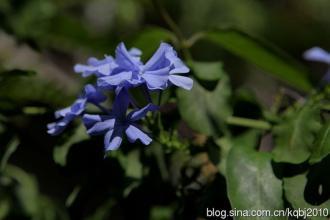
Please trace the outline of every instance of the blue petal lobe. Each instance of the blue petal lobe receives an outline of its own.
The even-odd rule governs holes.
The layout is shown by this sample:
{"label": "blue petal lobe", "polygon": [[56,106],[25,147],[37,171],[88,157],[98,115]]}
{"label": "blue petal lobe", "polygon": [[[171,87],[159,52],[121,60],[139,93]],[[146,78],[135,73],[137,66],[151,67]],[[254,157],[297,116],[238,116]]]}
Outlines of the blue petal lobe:
{"label": "blue petal lobe", "polygon": [[126,71],[128,72],[123,72],[113,75],[105,77],[102,77],[97,80],[97,82],[98,86],[102,87],[113,86],[117,86],[128,80],[132,79],[133,74],[132,73],[131,71]]}
{"label": "blue petal lobe", "polygon": [[129,113],[127,117],[128,119],[128,120],[132,121],[136,121],[141,119],[141,118],[145,117],[148,112],[150,111],[154,111],[159,109],[159,107],[153,104],[149,104],[147,105],[141,109],[137,110],[135,110]]}
{"label": "blue petal lobe", "polygon": [[122,142],[122,129],[120,128],[116,128],[113,130],[109,130],[106,134],[104,139],[104,143],[105,145],[106,151],[118,149]]}
{"label": "blue petal lobe", "polygon": [[193,85],[193,80],[191,78],[183,76],[174,75],[170,75],[169,78],[170,82],[177,86],[187,90],[191,90]]}
{"label": "blue petal lobe", "polygon": [[151,143],[152,139],[147,135],[139,129],[136,127],[132,125],[129,125],[126,129],[126,131],[125,132],[128,138],[129,142],[133,143],[134,142],[138,139],[145,145],[149,145]]}
{"label": "blue petal lobe", "polygon": [[131,55],[127,50],[124,44],[125,43],[121,43],[117,46],[116,51],[116,56],[115,60],[118,65],[122,68],[126,70],[138,71],[139,67],[140,62]]}
{"label": "blue petal lobe", "polygon": [[303,57],[307,60],[322,62],[329,64],[330,64],[330,54],[321,48],[317,47],[314,47],[306,51],[303,55]]}
{"label": "blue petal lobe", "polygon": [[153,90],[160,89],[164,90],[167,86],[167,84],[169,76],[169,67],[166,67],[161,69],[152,71],[146,71],[142,76],[142,77],[145,81],[148,88],[148,89]]}
{"label": "blue petal lobe", "polygon": [[165,43],[161,43],[159,47],[152,57],[150,58],[144,66],[143,69],[146,71],[151,70],[155,70],[163,68],[169,66],[170,64],[169,60],[165,58],[165,53],[172,48],[169,44]]}

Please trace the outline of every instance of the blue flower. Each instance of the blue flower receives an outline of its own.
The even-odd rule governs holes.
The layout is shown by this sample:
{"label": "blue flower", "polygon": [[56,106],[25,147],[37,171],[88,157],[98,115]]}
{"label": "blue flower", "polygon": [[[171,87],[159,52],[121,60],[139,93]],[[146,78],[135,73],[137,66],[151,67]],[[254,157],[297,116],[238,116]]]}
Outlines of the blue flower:
{"label": "blue flower", "polygon": [[[81,73],[83,77],[87,77],[92,75],[96,75],[97,77],[108,76],[109,76],[118,65],[117,64],[112,56],[108,56],[106,55],[104,59],[100,60],[96,58],[92,57],[87,60],[87,65],[81,64],[76,64],[74,67],[74,71],[77,73]],[[142,53],[139,49],[135,48],[133,48],[128,52],[130,56],[137,60],[140,60],[140,57]]]}
{"label": "blue flower", "polygon": [[[75,65],[74,71],[81,74],[82,77],[87,77],[93,75],[97,77],[97,86],[86,85],[83,93],[71,106],[55,112],[55,116],[58,121],[53,123],[48,124],[48,133],[54,135],[61,133],[68,125],[74,119],[82,116],[83,122],[87,129],[87,133],[91,135],[97,135],[104,134],[104,144],[106,150],[113,150],[119,148],[125,135],[130,143],[140,140],[144,145],[148,145],[152,140],[140,127],[137,122],[145,116],[148,112],[157,110],[158,106],[152,104],[149,94],[149,90],[163,90],[173,85],[189,90],[193,87],[193,80],[186,76],[180,74],[188,73],[189,69],[178,56],[173,47],[165,43],[161,43],[159,47],[152,57],[145,64],[140,60],[141,51],[135,48],[127,50],[123,42],[117,46],[115,53],[115,57],[107,56],[103,59],[99,60],[93,57],[88,60],[86,65],[82,64]],[[141,86],[149,104],[142,108],[135,108],[128,113],[129,105],[136,106],[135,100],[131,99],[129,92],[129,88]],[[106,100],[106,96],[101,92],[106,91],[115,91],[115,99],[111,112],[99,104]],[[87,103],[93,104],[101,109],[104,115],[96,115],[86,114],[85,110]]]}
{"label": "blue flower", "polygon": [[98,86],[110,88],[119,87],[119,92],[121,88],[126,88],[135,87],[145,83],[149,90],[165,90],[169,85],[173,84],[188,90],[192,89],[193,80],[188,77],[178,75],[180,74],[189,72],[189,68],[179,59],[173,47],[166,43],[162,43],[153,56],[144,64],[138,59],[130,54],[123,43],[120,43],[117,48],[115,61],[118,66],[109,76],[101,77],[98,80]]}
{"label": "blue flower", "polygon": [[329,53],[321,48],[317,47],[314,47],[304,52],[303,57],[307,60],[313,61],[320,62],[324,63],[328,65],[328,69],[322,80],[324,82],[329,83],[330,81],[330,53]]}
{"label": "blue flower", "polygon": [[127,91],[124,89],[116,96],[111,113],[112,114],[106,115],[93,115],[87,114],[83,115],[83,120],[85,125],[87,129],[87,133],[91,135],[96,135],[105,134],[104,140],[105,150],[112,150],[116,149],[121,145],[124,133],[126,134],[128,141],[132,143],[139,139],[144,145],[149,145],[152,139],[140,129],[138,124],[136,122],[142,118],[150,111],[154,111],[158,109],[158,107],[152,104],[149,104],[142,108],[134,110],[127,114],[127,110],[131,102]]}
{"label": "blue flower", "polygon": [[106,57],[102,60],[98,60],[97,58],[92,57],[88,59],[87,64],[87,65],[80,64],[76,64],[74,67],[74,71],[77,73],[82,73],[80,74],[84,77],[87,77],[93,75],[95,75],[99,77],[101,76],[105,76],[110,75],[113,69],[117,67],[116,63],[114,61],[113,57],[109,56],[104,56]]}
{"label": "blue flower", "polygon": [[84,91],[82,95],[70,106],[66,108],[59,110],[55,112],[55,118],[60,120],[59,121],[51,123],[47,125],[48,129],[48,133],[52,135],[57,135],[61,133],[67,126],[71,121],[83,113],[88,102],[90,103],[97,104],[106,100],[106,96],[105,96],[96,88],[92,85],[89,84],[84,87]]}

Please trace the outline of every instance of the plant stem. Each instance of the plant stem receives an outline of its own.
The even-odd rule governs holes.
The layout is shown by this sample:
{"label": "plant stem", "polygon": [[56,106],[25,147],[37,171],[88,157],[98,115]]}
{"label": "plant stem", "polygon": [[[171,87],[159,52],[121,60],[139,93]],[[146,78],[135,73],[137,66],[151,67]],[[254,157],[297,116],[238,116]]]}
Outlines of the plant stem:
{"label": "plant stem", "polygon": [[107,114],[110,114],[112,112],[101,105],[97,103],[92,103],[96,106],[102,111]]}
{"label": "plant stem", "polygon": [[169,27],[175,34],[179,40],[179,41],[183,41],[184,39],[183,33],[181,31],[179,27],[174,21],[169,14],[165,9],[159,0],[152,0],[153,3],[155,7],[160,13],[160,14],[163,18],[166,23]]}
{"label": "plant stem", "polygon": [[231,116],[227,118],[226,122],[231,125],[241,126],[244,127],[256,128],[257,129],[268,130],[272,127],[271,124],[266,121],[251,119],[238,117],[232,116]]}

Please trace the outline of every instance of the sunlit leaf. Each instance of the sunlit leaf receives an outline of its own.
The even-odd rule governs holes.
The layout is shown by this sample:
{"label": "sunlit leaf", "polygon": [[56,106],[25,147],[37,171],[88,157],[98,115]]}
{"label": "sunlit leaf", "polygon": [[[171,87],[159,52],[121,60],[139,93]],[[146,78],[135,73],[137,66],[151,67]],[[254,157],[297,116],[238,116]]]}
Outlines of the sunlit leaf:
{"label": "sunlit leaf", "polygon": [[330,154],[330,121],[324,125],[319,133],[316,138],[316,142],[313,147],[312,154],[310,159],[309,162],[314,163],[319,162],[325,157]]}
{"label": "sunlit leaf", "polygon": [[[274,175],[271,164],[271,156],[269,153],[261,152],[256,152],[254,149],[243,144],[242,146],[233,146],[227,159],[227,168],[226,175],[229,199],[233,208],[244,210],[278,210],[283,209],[282,194],[282,182]],[[264,219],[264,217],[237,217],[234,219]],[[284,219],[286,218],[268,218],[271,219]]]}
{"label": "sunlit leaf", "polygon": [[229,99],[231,95],[231,91],[228,78],[220,68],[218,74],[220,79],[216,86],[214,90],[210,91],[207,90],[198,83],[197,80],[194,80],[194,84],[192,90],[188,91],[181,89],[177,90],[178,101],[178,105],[180,113],[182,117],[187,123],[190,127],[199,132],[204,134],[211,135],[220,135],[223,129],[224,123],[227,117],[231,115],[232,110],[229,104]]}
{"label": "sunlit leaf", "polygon": [[[317,212],[317,216],[308,216],[313,218],[310,219],[321,220],[327,220],[328,218],[323,214],[325,209],[328,209],[328,212],[325,212],[326,215],[329,215],[330,205],[330,199],[326,202],[325,202],[319,206],[313,206],[313,205],[306,202],[304,194],[305,194],[305,189],[307,181],[306,174],[303,174],[288,178],[284,178],[283,183],[284,190],[285,196],[290,203],[293,207],[295,209],[316,208],[321,209],[321,217],[319,212]],[[329,186],[325,186],[323,187],[327,187]]]}
{"label": "sunlit leaf", "polygon": [[275,148],[273,151],[273,157],[276,162],[285,162],[298,164],[303,162],[307,160],[310,156],[315,147],[314,145],[315,135],[321,127],[320,122],[320,110],[318,105],[310,103],[302,107],[297,110],[288,111],[280,124],[274,127],[274,135],[276,136],[275,143]]}

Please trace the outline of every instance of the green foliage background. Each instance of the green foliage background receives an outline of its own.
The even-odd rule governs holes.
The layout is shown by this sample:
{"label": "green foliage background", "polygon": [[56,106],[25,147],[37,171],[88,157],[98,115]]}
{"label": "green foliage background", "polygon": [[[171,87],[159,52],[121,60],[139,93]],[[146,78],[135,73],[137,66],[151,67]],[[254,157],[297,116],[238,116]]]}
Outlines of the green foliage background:
{"label": "green foliage background", "polygon": [[[322,64],[303,62],[301,55],[305,50],[317,45],[330,51],[330,2],[326,0],[193,0],[0,0],[0,219],[72,220],[139,219],[165,220],[172,219],[206,219],[206,208],[259,210],[266,209],[330,208],[330,119],[330,87],[323,86],[320,80],[328,67]],[[125,143],[118,151],[108,152],[105,158],[102,137],[88,137],[83,126],[75,121],[61,136],[53,137],[46,134],[46,124],[54,120],[53,111],[71,104],[86,81],[73,73],[72,66],[92,56],[101,57],[105,54],[113,54],[114,49],[120,41],[143,50],[143,60],[147,60],[163,40],[173,44],[191,69],[194,86],[191,92],[173,88],[161,95],[161,115],[151,130],[155,140],[151,146]],[[235,219],[267,219],[260,217],[238,217]],[[318,216],[307,219],[329,219],[329,216]]]}

